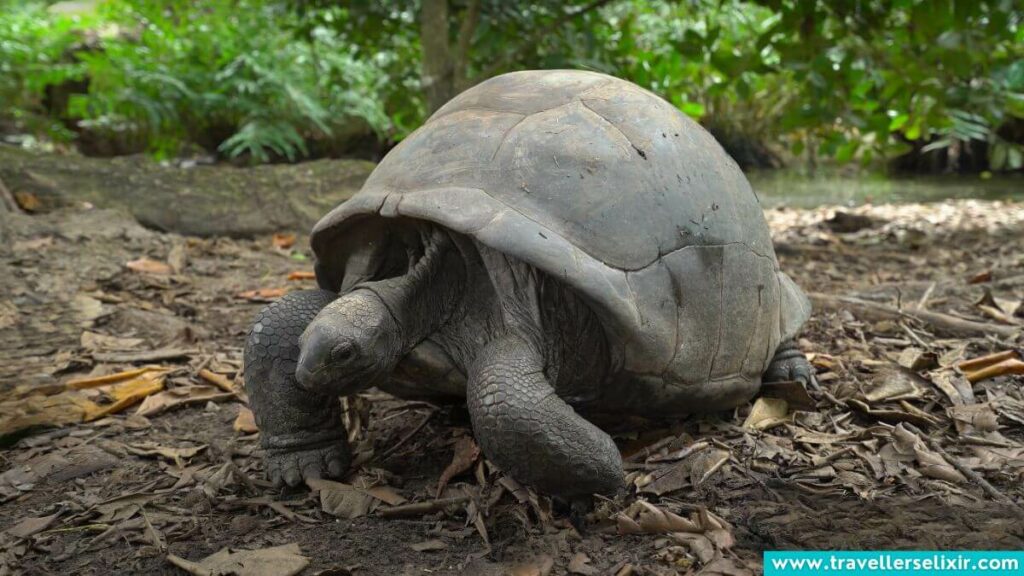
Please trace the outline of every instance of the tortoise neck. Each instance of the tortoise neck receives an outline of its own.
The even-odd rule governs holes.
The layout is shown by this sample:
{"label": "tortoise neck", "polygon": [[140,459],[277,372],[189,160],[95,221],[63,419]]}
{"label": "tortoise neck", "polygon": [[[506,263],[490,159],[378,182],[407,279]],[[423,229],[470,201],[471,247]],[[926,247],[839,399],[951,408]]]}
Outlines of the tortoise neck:
{"label": "tortoise neck", "polygon": [[366,284],[360,287],[374,291],[388,309],[399,327],[404,355],[447,322],[464,293],[466,273],[464,260],[445,230],[433,226],[423,231],[423,252],[411,265],[406,274]]}

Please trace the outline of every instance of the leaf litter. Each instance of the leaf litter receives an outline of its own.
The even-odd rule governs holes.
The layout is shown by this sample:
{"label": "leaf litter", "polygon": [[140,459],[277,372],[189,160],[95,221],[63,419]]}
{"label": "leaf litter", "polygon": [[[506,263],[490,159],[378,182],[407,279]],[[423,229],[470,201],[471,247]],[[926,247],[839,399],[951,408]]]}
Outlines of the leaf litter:
{"label": "leaf litter", "polygon": [[[799,343],[817,371],[817,388],[790,382],[767,384],[757,398],[733,411],[670,421],[620,417],[607,426],[623,451],[628,493],[600,500],[581,516],[505,476],[479,453],[463,407],[434,407],[371,391],[343,402],[357,464],[346,479],[311,481],[313,490],[277,490],[264,480],[257,426],[241,389],[241,344],[247,323],[263,301],[313,285],[309,271],[296,270],[292,243],[272,240],[188,239],[146,230],[98,210],[36,216],[16,223],[14,249],[0,257],[23,272],[0,280],[20,312],[1,322],[0,414],[10,448],[2,457],[0,496],[8,521],[0,526],[0,567],[29,570],[160,571],[172,566],[197,575],[275,568],[276,573],[391,573],[404,567],[441,573],[592,574],[748,574],[760,572],[761,550],[795,548],[1018,548],[1024,546],[1020,506],[1024,499],[1024,359],[1021,352],[1024,256],[1017,241],[1024,232],[1024,207],[1018,204],[959,201],[927,205],[873,206],[839,211],[871,220],[871,227],[836,227],[836,209],[768,211],[783,268],[811,292],[835,297],[821,302]],[[118,230],[114,235],[94,228],[99,219]],[[45,254],[28,246],[47,238]],[[30,426],[9,423],[41,414]]]}

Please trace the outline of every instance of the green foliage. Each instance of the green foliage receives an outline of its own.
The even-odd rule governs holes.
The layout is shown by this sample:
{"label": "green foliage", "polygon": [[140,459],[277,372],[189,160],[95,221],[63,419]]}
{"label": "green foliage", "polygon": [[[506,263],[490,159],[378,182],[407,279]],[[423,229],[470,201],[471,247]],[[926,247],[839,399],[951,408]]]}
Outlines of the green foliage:
{"label": "green foliage", "polygon": [[81,79],[85,68],[67,56],[80,40],[79,29],[89,22],[81,18],[62,16],[50,17],[40,2],[0,1],[0,96],[3,114],[25,130],[45,133],[54,138],[67,138],[69,134],[60,122],[47,117],[44,102],[47,87]]}
{"label": "green foliage", "polygon": [[843,160],[851,158],[858,148],[864,148],[866,160],[875,152],[890,157],[917,147],[925,151],[978,141],[987,142],[992,168],[1021,168],[1021,143],[1008,141],[999,135],[999,128],[1014,118],[1024,118],[1024,31],[1021,27],[1019,6],[1012,0],[879,0],[872,2],[808,2],[801,0],[767,0],[762,3],[779,16],[777,23],[763,36],[763,42],[779,55],[778,70],[789,71],[802,87],[797,103],[782,117],[782,126],[805,144],[819,143],[819,154]]}
{"label": "green foliage", "polygon": [[[571,67],[598,70],[632,80],[662,96],[728,140],[779,144],[809,161],[868,162],[912,152],[982,150],[991,169],[1022,169],[1024,158],[1024,32],[1014,0],[858,0],[854,2],[814,2],[806,0],[533,0],[448,0],[450,47],[469,46],[464,60],[453,55],[452,70],[462,89],[489,76],[514,69]],[[372,130],[381,140],[399,140],[421,124],[429,111],[421,79],[423,55],[419,20],[420,0],[206,0],[100,0],[95,14],[53,14],[41,2],[0,1],[0,115],[23,129],[67,140],[77,131],[134,142],[159,156],[175,155],[190,144],[255,161],[297,158],[318,152],[360,130]],[[53,98],[69,83],[88,82],[68,99]],[[478,22],[468,18],[477,6]]]}
{"label": "green foliage", "polygon": [[[197,1],[136,0],[103,3],[96,18],[108,26],[119,25],[117,32],[103,37],[99,49],[74,52],[72,64],[57,63],[58,54],[40,66],[45,74],[22,68],[35,83],[18,83],[24,91],[39,96],[47,86],[60,85],[67,77],[55,73],[66,67],[89,80],[88,92],[73,95],[64,113],[79,120],[80,129],[138,139],[159,156],[175,155],[187,143],[200,143],[232,157],[245,155],[256,161],[267,161],[277,156],[293,160],[308,153],[308,142],[330,139],[336,130],[347,131],[358,121],[381,133],[390,127],[379,94],[388,80],[372,60],[358,58],[353,47],[329,28],[315,26],[306,37],[297,37],[298,16],[285,6],[249,0],[223,0]],[[26,17],[42,24],[64,21],[37,8]]]}

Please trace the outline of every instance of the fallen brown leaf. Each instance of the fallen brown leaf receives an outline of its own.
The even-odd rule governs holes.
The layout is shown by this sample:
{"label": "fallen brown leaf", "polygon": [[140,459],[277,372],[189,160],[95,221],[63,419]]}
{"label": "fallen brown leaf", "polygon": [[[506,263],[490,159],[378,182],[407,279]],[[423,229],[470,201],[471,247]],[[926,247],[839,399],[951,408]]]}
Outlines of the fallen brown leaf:
{"label": "fallen brown leaf", "polygon": [[447,544],[439,539],[431,539],[425,541],[409,545],[411,549],[418,552],[435,551],[443,550],[447,548]]}
{"label": "fallen brown leaf", "polygon": [[743,425],[744,428],[759,430],[766,430],[785,422],[788,411],[788,404],[786,400],[775,398],[760,397],[756,401]]}
{"label": "fallen brown leaf", "polygon": [[269,548],[252,550],[233,550],[226,548],[197,562],[190,561],[172,554],[167,555],[168,562],[191,574],[198,576],[293,576],[304,570],[309,563],[309,559],[301,554],[301,550],[296,543]]}
{"label": "fallen brown leaf", "polygon": [[233,424],[233,429],[236,431],[246,433],[254,433],[259,432],[254,419],[254,415],[249,408],[243,406],[239,408],[239,412]]}
{"label": "fallen brown leaf", "polygon": [[294,244],[296,240],[296,235],[291,233],[275,233],[272,237],[272,243],[274,247],[283,250],[291,248]]}
{"label": "fallen brown leaf", "polygon": [[237,297],[256,302],[268,302],[273,301],[287,294],[290,290],[289,288],[283,287],[281,288],[266,288],[244,291],[237,294]]}
{"label": "fallen brown leaf", "polygon": [[306,481],[310,488],[319,491],[321,506],[322,510],[334,516],[350,519],[361,517],[370,513],[375,507],[376,499],[365,491],[348,484],[322,479],[312,479]]}
{"label": "fallen brown leaf", "polygon": [[480,449],[471,436],[463,435],[458,438],[455,444],[452,460],[441,475],[435,495],[436,498],[440,498],[449,481],[453,478],[469,470],[480,455]]}
{"label": "fallen brown leaf", "polygon": [[148,258],[149,257],[144,257],[127,262],[125,265],[129,270],[140,273],[158,275],[170,275],[173,271],[170,265],[166,263]]}
{"label": "fallen brown leaf", "polygon": [[207,448],[206,445],[183,447],[171,447],[159,445],[151,442],[144,442],[131,445],[124,445],[124,448],[130,453],[140,456],[155,456],[163,458],[172,462],[180,468],[184,466],[186,460],[195,456]]}
{"label": "fallen brown leaf", "polygon": [[62,513],[58,513],[43,517],[29,518],[22,520],[13,526],[4,531],[5,533],[16,538],[27,538],[37,533],[47,529]]}
{"label": "fallen brown leaf", "polygon": [[50,388],[28,386],[15,388],[9,395],[11,399],[0,402],[0,437],[36,426],[58,426],[71,423],[92,421],[121,411],[163,390],[167,369],[158,367],[147,368],[98,377],[72,380],[64,385]]}
{"label": "fallen brown leaf", "polygon": [[192,386],[178,387],[155,394],[144,399],[134,414],[142,416],[150,416],[183,406],[199,403],[216,402],[237,399],[236,394],[226,393],[212,386]]}

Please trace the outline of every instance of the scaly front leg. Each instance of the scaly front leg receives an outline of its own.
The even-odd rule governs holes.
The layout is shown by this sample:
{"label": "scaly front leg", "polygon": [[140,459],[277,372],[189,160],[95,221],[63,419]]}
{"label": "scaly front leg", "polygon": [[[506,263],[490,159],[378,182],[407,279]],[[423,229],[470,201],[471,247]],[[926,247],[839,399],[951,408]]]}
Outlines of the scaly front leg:
{"label": "scaly front leg", "polygon": [[487,457],[517,480],[533,485],[543,491],[572,500],[597,493],[614,495],[623,485],[621,456],[612,439],[604,432],[580,416],[556,394],[544,373],[543,356],[535,345],[516,335],[501,336],[483,348],[470,371],[467,393],[467,402],[475,435]]}
{"label": "scaly front leg", "polygon": [[295,377],[296,365],[300,353],[299,337],[320,310],[338,297],[335,293],[321,290],[310,290],[291,293],[263,308],[256,317],[248,336],[244,352],[245,384],[266,455],[267,476],[277,485],[297,486],[304,479],[326,477],[339,478],[347,471],[351,458],[338,398],[313,392],[300,387]]}

